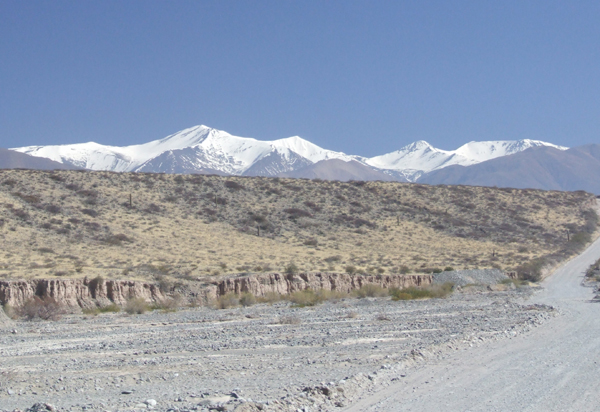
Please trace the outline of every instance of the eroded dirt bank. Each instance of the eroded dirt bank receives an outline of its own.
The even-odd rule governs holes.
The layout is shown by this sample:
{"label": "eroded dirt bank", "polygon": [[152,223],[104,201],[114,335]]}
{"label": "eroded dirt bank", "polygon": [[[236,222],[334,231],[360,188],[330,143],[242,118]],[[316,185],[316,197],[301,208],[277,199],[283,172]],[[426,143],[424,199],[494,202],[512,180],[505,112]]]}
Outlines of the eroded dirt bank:
{"label": "eroded dirt bank", "polygon": [[260,297],[269,293],[286,294],[305,289],[338,291],[346,293],[359,288],[366,284],[374,284],[386,288],[404,288],[412,286],[426,286],[432,283],[432,275],[382,275],[372,276],[335,273],[312,273],[286,274],[272,273],[241,276],[212,281],[190,282],[183,285],[163,284],[129,280],[77,279],[45,279],[0,281],[0,303],[18,307],[35,296],[52,298],[60,305],[71,308],[87,308],[103,306],[113,303],[122,305],[132,298],[142,298],[148,302],[160,302],[175,295],[190,304],[201,304],[231,292],[238,294],[248,292]]}

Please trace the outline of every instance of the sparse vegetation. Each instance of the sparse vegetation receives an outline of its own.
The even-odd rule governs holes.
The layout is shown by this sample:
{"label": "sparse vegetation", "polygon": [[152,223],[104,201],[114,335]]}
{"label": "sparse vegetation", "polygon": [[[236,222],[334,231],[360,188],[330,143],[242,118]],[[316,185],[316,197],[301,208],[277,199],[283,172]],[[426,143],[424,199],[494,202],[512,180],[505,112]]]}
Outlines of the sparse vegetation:
{"label": "sparse vegetation", "polygon": [[218,297],[215,302],[214,304],[215,308],[220,309],[226,309],[234,307],[239,306],[240,302],[239,297],[234,293],[228,293],[226,294]]}
{"label": "sparse vegetation", "polygon": [[256,298],[252,293],[242,293],[239,299],[239,303],[243,306],[246,307],[251,306],[257,303],[257,299]]}
{"label": "sparse vegetation", "polygon": [[[533,260],[544,259],[552,265],[580,251],[595,234],[598,217],[587,205],[594,200],[592,195],[581,192],[563,192],[452,186],[432,186],[387,182],[353,182],[184,175],[66,171],[2,170],[0,174],[0,224],[4,229],[4,261],[13,277],[100,276],[109,279],[126,275],[131,279],[154,279],[156,272],[148,270],[149,266],[165,266],[170,270],[162,275],[173,285],[227,273],[261,271],[295,274],[307,271],[339,271],[354,274],[392,274],[425,273],[449,267],[459,269],[494,267],[512,270]],[[77,256],[75,262],[65,256]],[[227,261],[227,269],[219,266]]]}
{"label": "sparse vegetation", "polygon": [[43,297],[34,296],[34,297],[26,301],[23,306],[17,309],[17,314],[21,317],[23,317],[27,320],[33,320],[37,318],[44,320],[59,320],[65,312],[63,308],[52,298],[47,296]]}
{"label": "sparse vegetation", "polygon": [[133,298],[128,300],[124,309],[129,315],[136,314],[142,314],[148,311],[150,307],[146,301],[142,298]]}
{"label": "sparse vegetation", "polygon": [[103,313],[118,313],[121,311],[121,307],[116,304],[112,304],[95,308],[86,308],[81,311],[86,315],[89,315],[96,316]]}
{"label": "sparse vegetation", "polygon": [[440,285],[436,284],[423,288],[411,287],[400,289],[394,289],[390,290],[390,294],[393,300],[412,300],[416,299],[439,298],[443,298],[449,295],[452,291],[454,285],[451,283],[445,283]]}
{"label": "sparse vegetation", "polygon": [[380,297],[389,296],[389,291],[378,285],[374,284],[364,284],[361,288],[354,291],[353,295],[359,298],[372,297]]}

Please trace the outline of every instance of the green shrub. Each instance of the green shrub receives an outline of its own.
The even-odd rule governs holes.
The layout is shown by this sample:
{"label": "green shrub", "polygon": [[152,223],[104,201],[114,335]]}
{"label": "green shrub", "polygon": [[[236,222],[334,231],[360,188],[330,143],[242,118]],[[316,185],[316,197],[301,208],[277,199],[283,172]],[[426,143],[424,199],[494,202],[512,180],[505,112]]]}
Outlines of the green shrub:
{"label": "green shrub", "polygon": [[275,292],[268,292],[264,295],[257,299],[261,303],[267,303],[271,304],[279,301],[282,300],[282,296],[279,294]]}
{"label": "green shrub", "polygon": [[411,269],[407,266],[405,265],[401,265],[399,269],[400,274],[407,274],[411,272]]}
{"label": "green shrub", "polygon": [[173,298],[168,298],[163,300],[159,302],[156,302],[150,306],[150,309],[155,310],[160,310],[164,312],[175,312],[180,305],[181,307],[181,301],[180,297],[175,297]]}
{"label": "green shrub", "polygon": [[297,291],[290,294],[287,298],[291,302],[296,306],[301,307],[310,306],[314,306],[323,302],[323,295],[318,294],[311,290],[304,290],[302,291]]}
{"label": "green shrub", "polygon": [[246,307],[251,306],[257,303],[257,299],[256,298],[252,293],[246,292],[241,295],[239,299],[239,303],[243,306]]}
{"label": "green shrub", "polygon": [[288,264],[284,269],[285,273],[290,275],[297,274],[299,270],[297,266],[292,262],[293,263]]}
{"label": "green shrub", "polygon": [[81,311],[85,314],[88,315],[96,316],[102,313],[117,313],[121,311],[121,309],[118,305],[113,303],[109,305],[101,307],[91,308],[86,308]]}
{"label": "green shrub", "polygon": [[448,266],[444,268],[444,271],[449,272],[456,270],[453,267],[449,266]]}
{"label": "green shrub", "polygon": [[343,298],[347,297],[347,294],[337,291],[331,291],[322,289],[315,291],[308,289],[306,290],[293,292],[293,293],[287,296],[288,300],[298,307],[313,306],[320,304],[326,301],[343,299]]}
{"label": "green shrub", "polygon": [[424,288],[410,287],[402,289],[392,289],[390,292],[392,299],[396,301],[401,300],[427,299],[430,298],[444,298],[452,292],[453,284],[451,283],[445,283],[441,285],[435,284]]}
{"label": "green shrub", "polygon": [[128,300],[125,307],[125,311],[129,314],[142,314],[149,310],[149,306],[147,302],[142,298],[133,298]]}
{"label": "green shrub", "polygon": [[373,284],[364,284],[361,288],[354,291],[353,295],[359,298],[374,297],[384,297],[389,295],[389,290],[385,289],[379,285]]}
{"label": "green shrub", "polygon": [[352,265],[349,265],[345,267],[345,272],[351,275],[355,274],[357,271],[356,267]]}
{"label": "green shrub", "polygon": [[215,303],[215,307],[218,309],[225,309],[235,307],[239,305],[240,303],[238,298],[236,294],[232,292],[231,292],[224,295],[218,297]]}
{"label": "green shrub", "polygon": [[543,258],[536,258],[517,267],[516,269],[519,279],[533,282],[537,282],[541,280],[542,270],[547,261]]}

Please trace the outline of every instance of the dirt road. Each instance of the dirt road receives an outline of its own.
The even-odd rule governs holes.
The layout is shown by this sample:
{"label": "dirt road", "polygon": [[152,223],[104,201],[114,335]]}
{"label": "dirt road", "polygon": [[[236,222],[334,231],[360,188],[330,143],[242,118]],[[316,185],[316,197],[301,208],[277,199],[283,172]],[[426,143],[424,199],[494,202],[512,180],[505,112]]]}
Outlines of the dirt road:
{"label": "dirt road", "polygon": [[581,286],[583,274],[588,266],[600,256],[600,240],[596,240],[585,252],[559,269],[543,283],[544,290],[532,297],[530,302],[550,304],[558,308],[561,314],[530,333],[507,340],[494,342],[479,347],[461,351],[441,361],[429,362],[388,387],[352,405],[346,411],[479,411],[596,411],[600,409],[600,304],[591,301],[593,294],[592,289]]}

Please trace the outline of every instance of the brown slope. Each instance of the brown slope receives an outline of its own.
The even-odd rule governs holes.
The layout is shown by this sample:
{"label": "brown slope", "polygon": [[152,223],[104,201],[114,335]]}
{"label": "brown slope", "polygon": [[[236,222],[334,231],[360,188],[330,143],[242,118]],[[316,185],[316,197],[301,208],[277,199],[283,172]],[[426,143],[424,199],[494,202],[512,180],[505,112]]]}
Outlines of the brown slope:
{"label": "brown slope", "polygon": [[21,169],[44,170],[54,170],[58,169],[65,170],[75,170],[77,168],[59,163],[46,158],[32,156],[11,150],[0,148],[0,169]]}
{"label": "brown slope", "polygon": [[298,170],[280,174],[281,177],[303,178],[344,181],[356,180],[365,181],[392,181],[397,180],[392,177],[380,172],[374,170],[358,162],[354,161],[347,162],[337,159],[332,159],[328,160],[324,160]]}
{"label": "brown slope", "polygon": [[419,179],[419,183],[436,184],[452,184],[482,186],[490,186],[570,191],[579,190],[600,194],[600,145],[592,144],[563,151],[550,147],[540,147],[532,148],[516,154],[494,159],[471,166],[452,166],[426,174]]}

